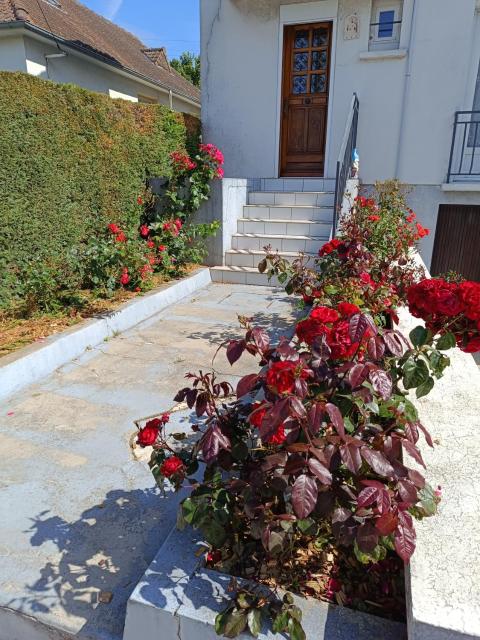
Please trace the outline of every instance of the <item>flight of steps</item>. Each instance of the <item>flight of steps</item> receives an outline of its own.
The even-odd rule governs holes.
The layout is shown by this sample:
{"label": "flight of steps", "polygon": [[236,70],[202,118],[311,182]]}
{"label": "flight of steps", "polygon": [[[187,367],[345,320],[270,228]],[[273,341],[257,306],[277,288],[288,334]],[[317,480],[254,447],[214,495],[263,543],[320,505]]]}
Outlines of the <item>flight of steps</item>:
{"label": "flight of steps", "polygon": [[243,207],[243,217],[238,219],[237,231],[232,238],[232,248],[226,252],[224,265],[211,268],[211,273],[213,282],[241,284],[263,285],[274,284],[269,282],[266,274],[261,274],[258,270],[258,264],[265,256],[264,247],[269,245],[282,256],[291,261],[301,252],[314,256],[325,242],[329,240],[332,226],[335,180],[329,179],[267,179],[258,181],[260,189],[249,192],[249,204]]}

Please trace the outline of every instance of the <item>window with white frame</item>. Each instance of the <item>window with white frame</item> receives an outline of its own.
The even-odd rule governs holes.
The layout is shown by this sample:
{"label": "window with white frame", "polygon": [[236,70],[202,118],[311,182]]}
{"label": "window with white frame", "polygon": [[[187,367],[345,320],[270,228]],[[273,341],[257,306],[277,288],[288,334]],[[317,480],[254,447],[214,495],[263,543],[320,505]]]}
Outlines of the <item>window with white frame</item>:
{"label": "window with white frame", "polygon": [[369,45],[369,50],[392,50],[399,49],[403,7],[403,0],[373,0],[372,5]]}

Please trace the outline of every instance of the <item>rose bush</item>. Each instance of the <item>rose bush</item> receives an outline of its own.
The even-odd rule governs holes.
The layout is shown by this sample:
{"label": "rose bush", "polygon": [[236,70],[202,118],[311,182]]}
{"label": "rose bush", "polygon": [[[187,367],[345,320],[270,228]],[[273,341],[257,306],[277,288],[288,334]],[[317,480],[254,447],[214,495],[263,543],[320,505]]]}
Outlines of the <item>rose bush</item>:
{"label": "rose bush", "polygon": [[[154,443],[150,466],[160,484],[167,478],[179,488],[187,477],[192,493],[182,504],[178,524],[200,528],[210,547],[205,559],[211,567],[270,586],[270,596],[253,586],[241,587],[215,622],[217,632],[231,638],[247,628],[258,636],[263,615],[271,618],[273,631],[302,640],[301,613],[288,593],[281,601],[276,595],[278,587],[394,618],[403,617],[401,566],[409,561],[415,549],[415,520],[434,515],[441,495],[408,460],[425,467],[418,441],[422,438],[433,448],[433,438],[424,427],[408,394],[427,395],[450,362],[445,352],[457,344],[468,352],[479,346],[479,283],[426,280],[407,254],[420,235],[413,213],[404,207],[398,192],[381,194],[378,200],[357,199],[348,219],[342,221],[342,235],[321,248],[316,270],[308,269],[301,260],[289,268],[271,253],[266,260],[272,273],[282,275],[289,291],[295,292],[314,305],[310,313],[296,324],[294,337],[272,344],[267,333],[243,319],[245,338],[228,342],[225,355],[232,365],[246,353],[257,357],[259,368],[239,381],[232,402],[225,402],[233,391],[227,382],[218,382],[213,373],[187,374],[192,384],[181,390],[174,400],[186,403],[204,422],[191,428],[199,434],[195,446],[173,451],[161,429]],[[416,327],[407,338],[395,326],[395,307],[408,301],[413,314],[424,319],[427,325]],[[194,477],[201,461],[206,466],[201,481]]]}

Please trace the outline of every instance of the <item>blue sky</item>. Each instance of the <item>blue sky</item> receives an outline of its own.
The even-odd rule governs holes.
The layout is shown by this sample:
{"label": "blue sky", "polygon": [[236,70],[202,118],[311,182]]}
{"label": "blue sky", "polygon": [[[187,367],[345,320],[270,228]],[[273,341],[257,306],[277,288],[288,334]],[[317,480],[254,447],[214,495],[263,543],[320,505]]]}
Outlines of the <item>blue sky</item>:
{"label": "blue sky", "polygon": [[148,47],[166,46],[170,58],[177,57],[182,52],[186,50],[198,53],[200,45],[199,40],[199,0],[81,0],[85,5],[138,36]]}

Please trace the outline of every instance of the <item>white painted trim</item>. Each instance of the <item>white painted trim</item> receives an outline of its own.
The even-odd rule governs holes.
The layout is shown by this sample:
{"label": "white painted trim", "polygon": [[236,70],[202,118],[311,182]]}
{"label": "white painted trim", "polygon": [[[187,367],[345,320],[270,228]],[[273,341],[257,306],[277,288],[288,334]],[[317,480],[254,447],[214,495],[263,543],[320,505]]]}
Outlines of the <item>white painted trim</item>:
{"label": "white painted trim", "polygon": [[360,61],[379,61],[391,59],[402,59],[406,57],[408,52],[407,49],[396,49],[394,50],[374,50],[361,52],[357,55]]}
{"label": "white painted trim", "polygon": [[328,175],[329,162],[330,158],[331,134],[332,129],[330,125],[333,115],[336,59],[338,12],[338,0],[322,0],[320,1],[296,4],[292,5],[281,5],[280,10],[278,30],[277,89],[276,137],[275,144],[275,177],[280,178],[280,146],[281,128],[282,94],[283,55],[284,33],[284,27],[293,24],[307,24],[315,22],[332,22],[332,34],[330,68],[329,80],[330,80],[329,92],[327,130],[325,149],[324,178]]}
{"label": "white painted trim", "polygon": [[445,192],[480,192],[480,182],[475,182],[463,182],[443,183],[441,186],[441,190]]}
{"label": "white painted trim", "polygon": [[129,329],[149,318],[185,297],[211,283],[210,269],[202,268],[198,272],[167,287],[137,298],[99,319],[91,319],[62,333],[49,337],[44,345],[31,345],[15,353],[0,359],[0,399],[4,399],[47,376],[63,365],[83,354],[85,350],[102,343],[105,339]]}
{"label": "white painted trim", "polygon": [[479,70],[480,60],[480,14],[475,12],[473,19],[471,38],[472,39],[470,61],[469,69],[467,75],[467,84],[465,94],[463,108],[460,110],[472,110],[473,106],[475,91],[477,76]]}

